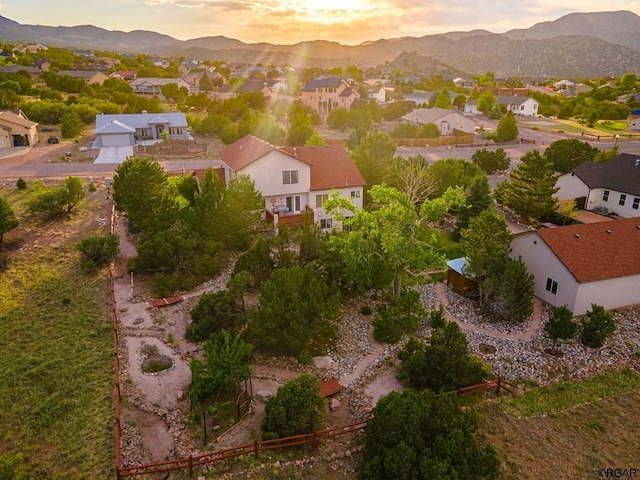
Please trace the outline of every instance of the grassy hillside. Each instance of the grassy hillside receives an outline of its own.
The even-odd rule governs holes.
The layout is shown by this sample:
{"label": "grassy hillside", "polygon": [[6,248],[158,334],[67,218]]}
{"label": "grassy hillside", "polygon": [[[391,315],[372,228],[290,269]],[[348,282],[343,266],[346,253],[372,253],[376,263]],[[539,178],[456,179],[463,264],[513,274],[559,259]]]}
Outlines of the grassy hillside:
{"label": "grassy hillside", "polygon": [[35,479],[101,479],[114,477],[114,426],[113,385],[114,371],[112,326],[110,314],[109,280],[106,271],[88,275],[81,272],[79,255],[73,245],[86,235],[105,233],[104,193],[99,192],[81,203],[69,218],[47,221],[28,217],[24,212],[24,204],[31,191],[13,189],[0,189],[0,194],[11,202],[21,223],[19,228],[6,234],[2,251],[10,258],[9,268],[0,274],[0,406],[0,452],[12,455],[23,454],[29,471]]}

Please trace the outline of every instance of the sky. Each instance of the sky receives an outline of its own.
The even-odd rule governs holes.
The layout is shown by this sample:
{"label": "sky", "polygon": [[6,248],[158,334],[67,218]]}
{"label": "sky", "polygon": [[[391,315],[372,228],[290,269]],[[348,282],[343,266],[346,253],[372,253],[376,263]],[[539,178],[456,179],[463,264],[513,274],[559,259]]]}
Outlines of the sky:
{"label": "sky", "polygon": [[122,31],[147,30],[169,35],[180,40],[219,35],[249,43],[266,42],[276,44],[292,44],[307,40],[328,40],[350,45],[383,38],[390,39],[408,36],[418,37],[432,34],[479,29],[500,33],[516,28],[527,28],[539,22],[554,20],[568,13],[628,10],[640,15],[640,0],[511,0],[264,0],[257,2],[242,0],[80,0],[0,0],[0,15],[22,24],[56,26],[94,25],[105,29]]}

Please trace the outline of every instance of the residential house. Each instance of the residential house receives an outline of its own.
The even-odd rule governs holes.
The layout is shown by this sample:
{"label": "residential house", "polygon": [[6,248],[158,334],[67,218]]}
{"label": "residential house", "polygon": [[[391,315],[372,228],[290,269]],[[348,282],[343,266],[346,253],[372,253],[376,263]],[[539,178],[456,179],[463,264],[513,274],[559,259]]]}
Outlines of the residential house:
{"label": "residential house", "polygon": [[640,110],[632,110],[628,116],[627,118],[627,122],[630,130],[632,130],[636,131],[640,130]]}
{"label": "residential house", "polygon": [[38,81],[42,72],[40,69],[34,66],[26,66],[14,64],[8,66],[0,67],[0,72],[3,73],[16,74],[14,73],[24,72],[28,73],[33,81]]}
{"label": "residential house", "polygon": [[27,116],[20,110],[13,111],[11,110],[0,111],[0,149],[22,146],[33,146],[38,142],[37,123],[29,120]]}
{"label": "residential house", "polygon": [[566,93],[570,95],[575,95],[575,91],[576,83],[565,79],[554,83],[553,86],[556,91]]}
{"label": "residential house", "polygon": [[96,125],[94,133],[96,137],[93,143],[93,148],[133,146],[149,142],[154,143],[162,141],[165,132],[168,139],[189,139],[188,124],[184,113],[142,113],[140,114],[106,114],[96,115]]}
{"label": "residential house", "polygon": [[66,75],[75,78],[80,78],[84,80],[87,84],[91,84],[96,83],[102,85],[109,77],[103,73],[98,71],[92,71],[70,70],[62,70],[58,72],[58,75],[62,76]]}
{"label": "residential house", "polygon": [[457,132],[472,133],[475,131],[475,122],[462,114],[456,110],[437,108],[418,108],[400,118],[401,122],[413,124],[418,126],[422,126],[431,123],[436,125],[442,136],[448,136],[453,135]]}
{"label": "residential house", "polygon": [[536,296],[552,306],[567,305],[575,315],[583,315],[595,304],[601,305],[607,310],[632,306],[640,303],[638,288],[640,284],[640,218],[630,218],[596,223],[572,225],[526,232],[515,235],[511,241],[512,258],[521,258],[534,278]]}
{"label": "residential house", "polygon": [[187,88],[188,92],[191,93],[191,85],[186,80],[179,78],[137,78],[130,83],[134,93],[142,95],[162,95],[162,86],[170,84],[176,84],[179,88],[183,87]]}
{"label": "residential house", "polygon": [[376,101],[378,104],[382,104],[386,103],[386,89],[381,86],[368,86],[366,87],[368,99]]}
{"label": "residential house", "polygon": [[625,218],[630,217],[640,217],[640,155],[622,153],[605,164],[590,162],[584,162],[576,167],[572,171],[562,175],[558,179],[556,185],[559,189],[556,194],[559,201],[575,200],[578,208]]}
{"label": "residential house", "polygon": [[323,229],[341,228],[328,213],[324,211],[323,206],[331,191],[336,190],[343,196],[351,200],[355,207],[362,208],[364,180],[345,148],[340,144],[310,147],[276,147],[253,136],[248,135],[223,149],[221,157],[227,179],[240,175],[248,175],[255,183],[256,189],[260,191],[264,200],[266,218],[276,224],[302,224],[304,212],[310,212],[314,221]]}
{"label": "residential house", "polygon": [[273,91],[268,82],[257,80],[249,80],[243,83],[231,85],[227,84],[221,86],[217,89],[209,93],[209,97],[215,100],[225,100],[229,98],[236,98],[239,94],[246,93],[260,93],[267,98],[271,98]]}
{"label": "residential house", "polygon": [[349,110],[353,102],[361,96],[355,88],[351,87],[345,79],[334,76],[321,76],[307,83],[302,90],[301,99],[304,105],[308,106],[325,118],[331,111],[338,108]]}
{"label": "residential house", "polygon": [[496,105],[505,105],[508,112],[512,112],[514,115],[525,116],[537,116],[538,112],[539,102],[532,97],[516,96],[496,96]]}
{"label": "residential house", "polygon": [[456,87],[465,88],[475,88],[477,85],[477,81],[472,79],[462,77],[458,77],[453,80],[454,84]]}
{"label": "residential house", "polygon": [[137,73],[134,71],[116,71],[108,75],[111,77],[109,78],[114,78],[131,82],[137,78]]}
{"label": "residential house", "polygon": [[51,67],[51,63],[48,59],[40,58],[41,59],[36,59],[33,61],[33,65],[38,68],[42,71],[44,72],[48,72],[49,71]]}
{"label": "residential house", "polygon": [[151,60],[154,66],[158,66],[163,68],[167,68],[170,66],[170,62],[167,60],[159,57],[155,57]]}

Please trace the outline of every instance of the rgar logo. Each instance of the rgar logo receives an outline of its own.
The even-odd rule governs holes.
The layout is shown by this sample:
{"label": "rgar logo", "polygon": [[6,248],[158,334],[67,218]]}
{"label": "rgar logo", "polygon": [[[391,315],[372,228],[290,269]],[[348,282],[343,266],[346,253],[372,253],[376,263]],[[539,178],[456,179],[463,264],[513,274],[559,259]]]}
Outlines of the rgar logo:
{"label": "rgar logo", "polygon": [[623,468],[603,468],[598,470],[598,477],[603,478],[638,478],[638,469],[634,468],[625,469]]}

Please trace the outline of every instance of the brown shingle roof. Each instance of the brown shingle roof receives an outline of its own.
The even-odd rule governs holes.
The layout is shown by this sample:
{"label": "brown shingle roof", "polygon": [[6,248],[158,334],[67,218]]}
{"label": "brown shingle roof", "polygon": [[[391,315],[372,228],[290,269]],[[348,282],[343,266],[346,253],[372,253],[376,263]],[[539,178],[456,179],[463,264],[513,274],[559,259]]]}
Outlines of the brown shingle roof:
{"label": "brown shingle roof", "polygon": [[575,225],[539,230],[538,234],[566,267],[579,283],[585,283],[640,274],[640,218],[629,218],[597,223]]}
{"label": "brown shingle roof", "polygon": [[339,381],[335,378],[331,378],[320,383],[320,394],[324,397],[328,397],[342,391],[344,387],[337,382]]}
{"label": "brown shingle roof", "polygon": [[366,185],[366,182],[353,162],[349,154],[341,144],[333,144],[331,145],[298,147],[294,156],[293,147],[280,147],[279,150],[283,151],[303,161],[311,166],[311,183],[310,190],[326,190],[336,188],[341,188],[362,186]]}

